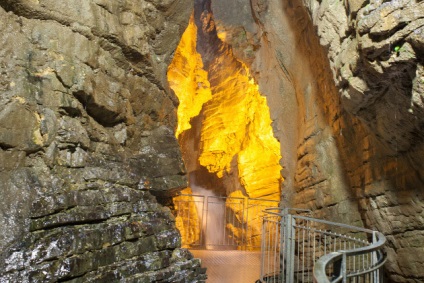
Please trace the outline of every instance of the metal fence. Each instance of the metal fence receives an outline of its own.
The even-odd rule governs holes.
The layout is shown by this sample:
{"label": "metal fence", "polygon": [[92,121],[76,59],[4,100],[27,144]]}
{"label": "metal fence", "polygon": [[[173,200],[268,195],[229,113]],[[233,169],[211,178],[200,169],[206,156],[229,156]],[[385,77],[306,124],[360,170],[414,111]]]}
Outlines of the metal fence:
{"label": "metal fence", "polygon": [[180,194],[179,196],[174,198],[174,204],[176,212],[176,225],[180,232],[182,239],[182,247],[193,247],[202,246],[204,242],[203,233],[200,232],[203,230],[204,216],[205,196],[201,195],[194,195]]}
{"label": "metal fence", "polygon": [[228,248],[251,250],[260,249],[261,245],[262,219],[266,209],[277,206],[279,201],[258,198],[254,199],[243,197],[225,197],[182,194],[174,199],[177,222],[177,227],[180,231],[182,238],[182,246],[190,248],[223,249]]}
{"label": "metal fence", "polygon": [[386,259],[383,249],[386,239],[381,233],[367,229],[311,218],[308,211],[292,209],[273,208],[266,210],[263,220],[262,243],[261,275],[260,282],[274,283],[285,282],[289,283],[296,282],[360,282],[369,283],[383,282],[382,267]]}

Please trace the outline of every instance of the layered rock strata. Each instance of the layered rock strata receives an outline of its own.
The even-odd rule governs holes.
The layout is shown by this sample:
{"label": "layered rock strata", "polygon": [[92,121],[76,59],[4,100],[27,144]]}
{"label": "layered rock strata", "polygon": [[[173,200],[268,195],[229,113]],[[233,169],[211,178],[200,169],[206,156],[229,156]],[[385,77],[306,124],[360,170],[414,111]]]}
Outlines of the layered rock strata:
{"label": "layered rock strata", "polygon": [[[178,188],[186,185],[180,153],[174,136],[176,99],[167,92],[165,72],[173,52],[188,21],[192,7],[189,1],[69,1],[27,0],[14,1],[2,0],[0,4],[0,92],[0,192],[0,244],[1,252],[0,281],[104,280],[161,281],[183,282],[201,280],[198,262],[178,247],[178,237],[169,211],[156,204],[148,191]],[[312,209],[316,217],[378,229],[388,236],[388,275],[391,282],[420,282],[424,280],[423,259],[423,155],[423,66],[422,1],[310,0],[265,1],[259,0],[212,0],[211,6],[220,40],[231,46],[234,56],[249,67],[261,93],[266,96],[275,135],[281,144],[284,185],[282,192],[284,204]],[[204,54],[214,50],[204,48]]]}
{"label": "layered rock strata", "polygon": [[[201,7],[210,5],[209,1],[199,1],[195,6],[195,10],[168,71],[169,83],[181,102],[178,112],[179,120],[179,131],[177,132],[189,172],[197,172],[206,171],[227,183],[223,195],[229,196],[236,191],[240,191],[246,196],[253,198],[264,197],[275,200],[279,199],[281,181],[279,144],[273,135],[268,107],[246,65],[234,58],[231,47],[219,40],[210,9]],[[199,173],[196,180],[206,178]]]}
{"label": "layered rock strata", "polygon": [[316,216],[335,221],[374,228],[385,233],[388,239],[387,252],[390,260],[386,266],[391,282],[421,282],[424,277],[422,269],[423,237],[423,166],[419,160],[423,158],[422,69],[422,1],[340,1],[326,0],[248,1],[240,0],[232,2],[237,9],[225,8],[224,1],[214,0],[211,5],[218,29],[225,33],[224,40],[233,47],[236,56],[251,66],[253,74],[259,83],[261,93],[267,96],[275,134],[281,143],[284,182],[282,190],[283,201],[287,205],[312,209]]}
{"label": "layered rock strata", "polygon": [[200,262],[180,247],[180,237],[169,209],[157,203],[151,192],[186,187],[185,169],[174,133],[176,125],[176,98],[167,91],[166,68],[188,21],[192,8],[189,1],[0,1],[0,105],[0,243],[0,282],[123,282],[203,282],[205,278]]}
{"label": "layered rock strata", "polygon": [[[211,11],[211,1],[196,1],[194,12],[168,69],[168,79],[171,87],[179,99],[177,135],[190,178],[190,189],[195,195],[205,194],[210,197],[217,196],[230,197],[226,203],[227,213],[237,214],[237,224],[250,228],[246,229],[234,227],[233,223],[227,223],[226,228],[219,227],[235,237],[241,245],[248,230],[261,231],[261,225],[258,202],[250,200],[248,205],[248,198],[259,198],[268,200],[260,204],[262,208],[278,204],[281,184],[280,146],[273,133],[269,111],[265,97],[259,92],[258,87],[246,64],[234,57],[232,48],[219,38],[223,36],[217,31]],[[191,243],[195,240],[190,234],[195,227],[184,227],[184,223],[192,224],[195,217],[192,213],[184,213],[178,220],[177,224],[183,236],[184,242]],[[216,209],[208,210],[210,217],[225,217]],[[258,232],[253,234],[257,236],[254,245],[260,247],[260,237]],[[250,208],[250,212],[244,211],[240,207],[240,201]],[[182,199],[176,196],[173,203],[179,203]],[[232,217],[227,217],[229,222],[234,221]],[[210,238],[215,238],[211,235],[206,236]],[[258,209],[257,213],[252,211]],[[192,210],[187,208],[187,212]]]}

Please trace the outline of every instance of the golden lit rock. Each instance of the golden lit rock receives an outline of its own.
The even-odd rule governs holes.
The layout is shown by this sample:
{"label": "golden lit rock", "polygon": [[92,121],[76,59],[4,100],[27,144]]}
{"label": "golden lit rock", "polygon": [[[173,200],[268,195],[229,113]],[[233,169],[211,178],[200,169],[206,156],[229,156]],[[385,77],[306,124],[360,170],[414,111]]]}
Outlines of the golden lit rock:
{"label": "golden lit rock", "polygon": [[168,69],[168,80],[171,88],[176,94],[180,102],[177,113],[178,119],[178,126],[176,132],[177,139],[179,134],[184,131],[191,128],[190,119],[198,115],[200,112],[204,103],[211,99],[210,85],[207,77],[207,73],[203,68],[203,63],[200,54],[196,52],[197,29],[194,23],[192,15],[188,26],[182,37],[178,47],[175,53],[174,58]]}
{"label": "golden lit rock", "polygon": [[[206,29],[198,30],[192,17],[177,49],[172,62],[168,69],[168,77],[169,83],[179,100],[177,137],[180,142],[186,164],[190,164],[189,173],[204,167],[210,173],[226,181],[222,182],[233,186],[224,189],[224,193],[229,197],[241,198],[247,205],[247,198],[262,198],[279,201],[281,184],[280,145],[273,135],[272,122],[266,98],[259,93],[259,88],[251,75],[248,67],[234,57],[230,46],[218,39],[226,36],[224,32],[218,33],[210,43],[202,42],[201,33]],[[251,245],[258,245],[260,240],[261,212],[264,208],[278,205],[278,202],[250,203],[250,210],[241,210],[239,206],[227,201],[226,206],[235,213],[238,222],[247,230],[226,223],[226,227],[237,239],[243,239],[242,234],[250,233]],[[192,242],[192,231],[185,227],[185,216],[177,217],[177,224],[185,243]],[[205,45],[213,43],[219,45],[209,49],[204,57],[198,52],[205,52]],[[200,182],[204,174],[195,177]],[[201,42],[203,47],[198,49],[197,43]],[[206,31],[211,32],[211,23]],[[210,191],[217,187],[207,187]],[[193,217],[191,211],[187,217]],[[179,197],[174,199],[175,204]],[[190,145],[186,146],[187,141]]]}
{"label": "golden lit rock", "polygon": [[187,188],[181,191],[181,195],[173,198],[175,209],[178,213],[175,220],[177,229],[180,231],[181,236],[183,240],[183,247],[187,247],[192,244],[199,243],[201,234],[200,231],[202,228],[201,218],[199,218],[197,208],[191,196],[192,192],[191,188]]}
{"label": "golden lit rock", "polygon": [[[236,217],[241,224],[244,224],[236,228],[232,223],[228,223],[226,226],[229,231],[239,239],[246,239],[243,248],[248,249],[253,249],[256,247],[260,247],[261,243],[262,223],[262,218],[266,209],[278,206],[278,202],[279,198],[277,196],[271,199],[268,196],[266,201],[263,199],[257,199],[247,198],[242,191],[238,190],[233,192],[229,195],[230,198],[239,199],[243,199],[244,205],[244,209],[240,211],[240,206],[236,202],[230,201],[226,201],[226,206],[235,212]],[[239,228],[244,227],[243,229]]]}
{"label": "golden lit rock", "polygon": [[[238,170],[239,180],[249,197],[260,197],[274,195],[274,199],[279,197],[281,178],[280,172],[281,168],[280,163],[280,147],[273,135],[269,111],[265,98],[259,93],[258,86],[249,75],[249,71],[245,65],[241,63],[242,69],[230,75],[218,85],[212,87],[213,98],[204,108],[205,117],[203,123],[201,138],[202,146],[199,160],[201,165],[205,166],[210,171],[222,177],[225,172],[229,173],[233,170]],[[237,166],[232,165],[235,157]]]}

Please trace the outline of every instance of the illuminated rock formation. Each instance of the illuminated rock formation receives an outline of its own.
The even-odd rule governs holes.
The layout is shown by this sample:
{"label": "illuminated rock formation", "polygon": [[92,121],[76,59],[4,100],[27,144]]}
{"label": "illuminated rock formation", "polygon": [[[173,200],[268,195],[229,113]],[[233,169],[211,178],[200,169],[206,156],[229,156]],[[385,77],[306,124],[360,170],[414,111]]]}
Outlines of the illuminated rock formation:
{"label": "illuminated rock formation", "polygon": [[[233,175],[238,176],[239,188],[244,190],[246,196],[279,199],[280,185],[281,181],[279,162],[281,158],[279,144],[273,135],[266,98],[259,93],[258,87],[249,73],[248,67],[231,56],[231,49],[227,46],[223,46],[227,51],[214,58],[214,65],[209,67],[210,72],[214,77],[207,77],[208,73],[202,69],[204,67],[200,55],[196,50],[196,27],[192,18],[175,54],[174,59],[168,70],[168,77],[170,85],[180,100],[180,105],[178,111],[179,123],[177,135],[191,127],[189,121],[202,113],[202,118],[198,158],[199,165],[205,167],[210,172],[221,178],[237,172]],[[207,79],[214,81],[212,85]],[[185,159],[192,158],[186,155]]]}
{"label": "illuminated rock formation", "polygon": [[[211,13],[195,13],[197,20],[192,17],[177,49],[172,62],[168,69],[169,84],[179,99],[177,136],[183,149],[183,157],[188,165],[188,171],[196,175],[200,168],[206,168],[208,173],[224,180],[224,191],[217,191],[213,184],[208,188],[216,191],[216,194],[235,195],[245,197],[279,200],[281,183],[280,148],[279,142],[274,137],[266,98],[262,96],[247,66],[233,57],[231,47],[219,40],[215,31]],[[248,222],[242,211],[237,211],[240,222]],[[187,143],[191,144],[191,149],[185,150]],[[203,178],[197,174],[196,180]],[[208,65],[202,62],[204,57]],[[205,48],[213,51],[205,52]],[[259,229],[260,222],[259,226],[251,229]]]}
{"label": "illuminated rock formation", "polygon": [[423,261],[423,250],[424,172],[422,160],[424,151],[423,123],[424,119],[423,89],[423,23],[424,1],[402,0],[398,1],[366,0],[335,1],[331,0],[288,0],[284,1],[212,0],[212,8],[217,27],[240,58],[253,52],[249,67],[269,103],[275,136],[281,141],[283,176],[282,201],[284,205],[311,209],[315,216],[334,221],[364,226],[382,231],[388,236],[388,262],[386,266],[391,282],[420,282],[424,280]]}
{"label": "illuminated rock formation", "polygon": [[212,98],[209,80],[208,82],[207,73],[203,68],[203,64],[201,56],[196,50],[197,32],[197,28],[194,23],[192,15],[188,26],[182,38],[176,51],[172,62],[168,69],[168,78],[170,86],[177,95],[179,100],[178,112],[178,126],[176,132],[177,138],[183,132],[191,128],[190,122],[191,118],[196,117],[200,112],[204,104]]}
{"label": "illuminated rock formation", "polygon": [[[201,232],[203,223],[202,222],[202,212],[197,208],[196,203],[192,196],[192,192],[191,188],[187,188],[181,191],[181,195],[174,197],[173,200],[175,207],[175,211],[177,211],[176,222],[176,227],[180,232],[182,240],[183,247],[189,247],[193,245],[197,245],[201,244]],[[203,209],[203,203],[200,208]]]}
{"label": "illuminated rock formation", "polygon": [[[216,173],[218,177],[222,177],[225,173],[229,174],[236,169],[241,184],[249,197],[260,197],[272,195],[278,199],[281,179],[280,174],[281,167],[279,163],[280,158],[279,149],[279,144],[274,138],[271,126],[271,121],[266,100],[258,91],[258,87],[250,76],[246,66],[240,64],[240,70],[236,73],[228,76],[219,84],[212,87],[213,99],[204,106],[204,119],[201,136],[202,145],[199,160],[201,165],[205,167],[212,173]],[[236,166],[232,163],[236,158]],[[226,62],[223,58],[222,63]]]}
{"label": "illuminated rock formation", "polygon": [[[171,198],[171,193],[187,186],[187,171],[193,188],[202,187],[230,197],[264,197],[278,199],[282,171],[281,205],[309,208],[316,217],[380,230],[389,238],[387,272],[390,282],[424,282],[424,193],[424,102],[424,33],[423,26],[424,0],[289,0],[279,1],[249,0],[196,0],[193,21],[181,43],[184,47],[174,52],[192,14],[193,0],[62,1],[40,0],[1,0],[0,5],[0,217],[0,281],[12,282],[39,281],[165,281],[202,280],[204,276],[198,273],[199,262],[179,247],[179,236],[171,212],[156,202],[151,193]],[[173,57],[174,61],[169,83],[179,96],[180,127],[176,122],[178,101],[168,87],[166,72]],[[257,221],[249,215],[238,214],[239,221]],[[235,226],[227,225],[237,236],[244,232]],[[174,133],[176,128],[182,154]],[[234,211],[236,204],[226,203]]]}

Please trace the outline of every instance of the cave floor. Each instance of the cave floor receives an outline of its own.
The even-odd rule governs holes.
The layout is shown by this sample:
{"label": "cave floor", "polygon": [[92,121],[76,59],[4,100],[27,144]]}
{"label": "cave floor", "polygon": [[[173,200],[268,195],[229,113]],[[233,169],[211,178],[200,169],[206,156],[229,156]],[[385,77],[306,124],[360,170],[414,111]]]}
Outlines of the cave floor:
{"label": "cave floor", "polygon": [[243,251],[233,250],[190,250],[196,258],[200,258],[202,261],[202,267],[207,267],[207,277],[208,275],[207,283],[232,283],[236,282],[241,283],[253,283],[260,278],[260,252]]}

